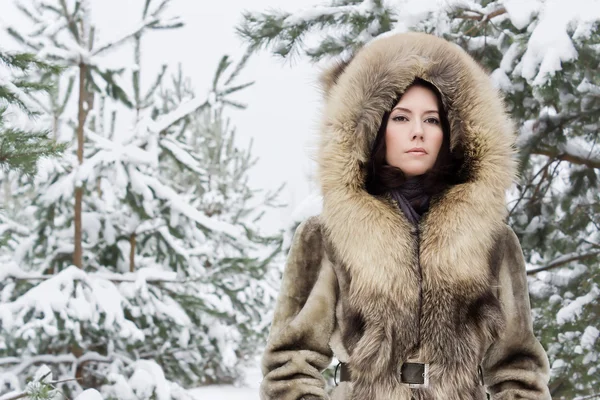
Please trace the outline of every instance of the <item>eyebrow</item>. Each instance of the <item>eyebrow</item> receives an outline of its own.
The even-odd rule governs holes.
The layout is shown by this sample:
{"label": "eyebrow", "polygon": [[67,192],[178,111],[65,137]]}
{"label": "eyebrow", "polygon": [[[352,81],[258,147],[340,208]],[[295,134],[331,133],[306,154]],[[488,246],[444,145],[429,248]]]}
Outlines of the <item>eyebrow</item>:
{"label": "eyebrow", "polygon": [[[412,113],[412,111],[408,109],[401,107],[395,107],[392,111],[397,110],[406,111],[404,112]],[[428,110],[423,113],[435,113],[439,114],[439,111],[435,110]]]}

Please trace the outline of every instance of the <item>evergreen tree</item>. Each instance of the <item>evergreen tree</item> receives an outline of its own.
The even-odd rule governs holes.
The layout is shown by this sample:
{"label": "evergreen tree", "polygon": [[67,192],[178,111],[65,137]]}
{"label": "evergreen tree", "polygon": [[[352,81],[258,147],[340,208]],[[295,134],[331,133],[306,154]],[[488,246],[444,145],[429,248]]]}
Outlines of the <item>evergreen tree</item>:
{"label": "evergreen tree", "polygon": [[[55,121],[55,135],[72,145],[62,160],[49,160],[33,182],[35,195],[18,216],[23,223],[2,257],[8,267],[0,271],[0,382],[18,391],[33,374],[38,363],[47,363],[60,382],[56,386],[69,396],[95,387],[108,399],[191,399],[184,387],[217,382],[230,382],[239,377],[242,363],[253,354],[267,331],[260,311],[271,306],[275,296],[268,282],[271,261],[279,252],[281,237],[266,237],[256,228],[261,210],[274,204],[277,192],[260,198],[248,187],[247,172],[254,162],[249,151],[239,151],[223,111],[230,106],[244,107],[230,97],[249,84],[235,84],[244,60],[225,78],[231,62],[224,56],[213,79],[213,88],[207,96],[198,96],[180,73],[171,85],[164,82],[165,68],[147,87],[142,84],[140,44],[146,29],[179,26],[179,20],[163,17],[168,1],[147,1],[142,12],[142,22],[126,36],[95,46],[89,3],[76,1],[73,9],[63,0],[50,7],[48,1],[25,9],[38,20],[36,32],[49,36],[42,40],[11,30],[26,45],[44,44],[36,50],[64,64],[66,69],[57,86],[62,89],[45,99],[46,117]],[[117,45],[125,45],[125,39],[133,44],[133,66],[112,71],[102,68],[102,52]],[[71,91],[79,78],[79,101],[75,111],[68,106]],[[40,21],[66,20],[62,29],[45,29]],[[67,46],[78,38],[88,40],[84,46]],[[130,117],[131,125],[119,123],[121,113]],[[79,239],[82,257],[73,257]],[[72,229],[81,218],[80,234]]]}
{"label": "evergreen tree", "polygon": [[600,271],[598,265],[600,250],[600,206],[597,174],[600,167],[600,153],[597,148],[600,107],[600,79],[596,71],[599,62],[600,14],[597,5],[585,2],[537,1],[525,2],[490,0],[449,1],[445,2],[358,0],[338,0],[327,6],[317,6],[295,13],[280,11],[264,13],[246,13],[238,31],[253,52],[267,47],[272,53],[287,59],[293,56],[307,57],[313,61],[337,57],[346,59],[375,37],[397,31],[421,31],[444,37],[462,47],[488,70],[497,87],[503,91],[509,111],[519,126],[519,140],[521,181],[509,198],[510,222],[521,240],[528,265],[536,331],[548,352],[552,367],[551,389],[555,399],[571,399],[575,396],[595,394],[600,384],[600,302]]}

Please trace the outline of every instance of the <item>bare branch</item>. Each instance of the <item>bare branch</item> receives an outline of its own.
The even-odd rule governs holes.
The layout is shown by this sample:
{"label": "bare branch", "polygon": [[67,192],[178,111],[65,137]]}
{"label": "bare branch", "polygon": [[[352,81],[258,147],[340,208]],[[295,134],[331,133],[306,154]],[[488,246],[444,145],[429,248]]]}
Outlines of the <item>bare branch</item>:
{"label": "bare branch", "polygon": [[577,253],[564,255],[549,263],[548,265],[529,270],[527,271],[527,275],[533,275],[542,271],[546,271],[552,269],[562,266],[574,261],[582,260],[594,257],[600,254],[600,251],[593,252],[582,254]]}
{"label": "bare branch", "polygon": [[555,150],[548,148],[536,148],[530,153],[547,156],[552,158],[568,162],[573,164],[584,165],[590,168],[600,168],[600,157],[585,157],[581,155],[574,153],[570,153],[567,151],[560,151],[560,149]]}
{"label": "bare branch", "polygon": [[585,396],[579,397],[574,398],[573,400],[585,400],[596,399],[600,398],[600,393],[598,393],[594,394]]}

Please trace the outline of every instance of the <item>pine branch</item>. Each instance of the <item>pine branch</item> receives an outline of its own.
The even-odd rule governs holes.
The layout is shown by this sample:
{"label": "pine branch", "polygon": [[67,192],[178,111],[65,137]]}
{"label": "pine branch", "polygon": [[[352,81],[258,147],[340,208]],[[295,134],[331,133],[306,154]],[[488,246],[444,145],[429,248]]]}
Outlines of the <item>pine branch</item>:
{"label": "pine branch", "polygon": [[[36,175],[37,169],[37,163],[39,159],[46,157],[56,157],[62,154],[67,147],[67,143],[57,143],[48,137],[49,132],[26,132],[21,130],[11,129],[0,130],[0,166],[9,170],[13,170],[18,171],[28,176]],[[0,129],[2,115],[0,110]]]}
{"label": "pine branch", "polygon": [[[13,393],[9,393],[0,397],[0,400],[15,400],[25,398],[29,398],[33,400],[38,400],[53,398],[49,391],[56,390],[54,385],[78,380],[77,378],[73,378],[54,381],[49,382],[45,381],[44,382],[45,376],[40,379],[39,385],[34,392],[31,388],[23,392],[15,394]],[[63,394],[64,399],[68,399],[68,397]]]}
{"label": "pine branch", "polygon": [[20,70],[22,72],[26,72],[32,68],[36,68],[42,71],[54,74],[58,74],[62,71],[62,67],[44,62],[37,59],[35,55],[30,53],[7,53],[0,51],[0,61],[7,66],[13,68]]}

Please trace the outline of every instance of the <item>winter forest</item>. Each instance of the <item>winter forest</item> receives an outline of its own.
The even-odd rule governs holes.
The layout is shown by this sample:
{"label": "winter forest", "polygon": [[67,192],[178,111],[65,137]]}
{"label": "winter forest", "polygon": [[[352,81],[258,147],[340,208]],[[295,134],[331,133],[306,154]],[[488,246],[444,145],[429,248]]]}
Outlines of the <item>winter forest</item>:
{"label": "winter forest", "polygon": [[[0,15],[0,400],[19,399],[135,400],[258,399],[259,359],[268,333],[285,259],[297,223],[320,212],[320,198],[312,179],[311,154],[318,118],[317,74],[322,66],[349,55],[370,41],[393,32],[422,31],[444,37],[465,49],[487,70],[502,93],[518,129],[520,181],[507,195],[510,224],[518,235],[525,253],[535,331],[551,359],[551,396],[563,400],[600,398],[600,127],[600,0],[308,0],[286,3],[265,0],[224,2],[216,5],[180,0],[128,0],[127,17],[117,24],[120,3],[95,0],[1,0]],[[199,77],[196,65],[158,52],[161,39],[172,54],[190,55],[204,67]],[[213,34],[181,35],[209,20],[220,29]],[[334,360],[324,375],[333,383]],[[278,90],[253,90],[265,82]],[[225,32],[236,41],[220,41],[220,32]],[[226,14],[228,23],[215,22]],[[261,147],[253,144],[263,134]]]}

